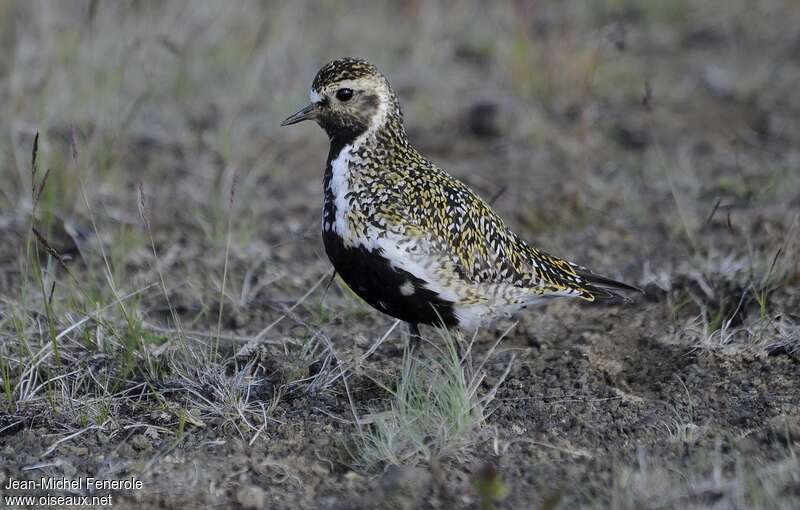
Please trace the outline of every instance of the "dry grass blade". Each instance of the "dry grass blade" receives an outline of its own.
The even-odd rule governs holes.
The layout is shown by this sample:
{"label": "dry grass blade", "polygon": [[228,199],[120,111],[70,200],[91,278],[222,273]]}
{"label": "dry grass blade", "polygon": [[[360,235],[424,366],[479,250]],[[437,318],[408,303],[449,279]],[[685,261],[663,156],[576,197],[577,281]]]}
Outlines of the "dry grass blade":
{"label": "dry grass blade", "polygon": [[32,227],[32,231],[34,234],[38,242],[44,247],[48,254],[52,256],[59,264],[65,271],[67,274],[74,278],[71,273],[69,268],[66,264],[62,257],[59,253],[47,240],[44,236],[36,227]]}
{"label": "dry grass blade", "polygon": [[173,306],[163,273],[161,269],[157,250],[150,223],[148,217],[145,196],[142,186],[140,182],[137,188],[139,213],[148,234],[151,249],[162,292],[167,303],[170,314],[177,329],[179,339],[185,350],[186,346],[186,340],[180,320],[174,306]]}
{"label": "dry grass blade", "polygon": [[237,351],[236,356],[239,357],[244,357],[249,355],[258,345],[266,335],[274,327],[283,320],[309,297],[325,280],[328,274],[327,272],[293,304],[288,308],[286,312],[273,321],[260,331],[245,345]]}
{"label": "dry grass blade", "polygon": [[93,425],[77,431],[62,438],[61,438],[55,442],[44,452],[42,456],[46,457],[53,453],[59,446],[72,439],[92,430],[102,430],[105,428],[105,424],[101,425]]}

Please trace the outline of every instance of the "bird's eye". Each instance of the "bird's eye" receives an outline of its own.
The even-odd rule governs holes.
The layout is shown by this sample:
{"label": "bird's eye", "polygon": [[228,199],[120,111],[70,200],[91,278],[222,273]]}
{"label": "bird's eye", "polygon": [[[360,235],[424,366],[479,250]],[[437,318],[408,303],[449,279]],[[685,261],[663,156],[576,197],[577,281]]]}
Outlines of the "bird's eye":
{"label": "bird's eye", "polygon": [[337,99],[344,102],[349,100],[353,97],[354,93],[352,89],[346,88],[337,89],[336,96]]}

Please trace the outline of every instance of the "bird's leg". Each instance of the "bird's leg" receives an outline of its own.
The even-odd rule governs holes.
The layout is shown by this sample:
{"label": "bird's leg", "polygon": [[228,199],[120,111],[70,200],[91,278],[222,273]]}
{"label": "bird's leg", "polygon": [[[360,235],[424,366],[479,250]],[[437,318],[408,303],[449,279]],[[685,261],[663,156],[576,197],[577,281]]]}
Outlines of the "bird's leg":
{"label": "bird's leg", "polygon": [[408,347],[409,353],[412,355],[419,347],[421,341],[421,337],[418,324],[409,322],[408,327],[409,332]]}
{"label": "bird's leg", "polygon": [[454,332],[454,345],[457,358],[460,364],[464,362],[464,358],[462,344],[464,339],[458,332]]}

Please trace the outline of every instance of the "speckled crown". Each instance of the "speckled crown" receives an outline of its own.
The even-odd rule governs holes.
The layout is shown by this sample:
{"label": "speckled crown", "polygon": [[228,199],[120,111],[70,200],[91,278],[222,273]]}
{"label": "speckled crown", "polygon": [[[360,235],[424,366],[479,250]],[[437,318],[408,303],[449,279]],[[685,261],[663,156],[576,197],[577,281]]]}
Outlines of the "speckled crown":
{"label": "speckled crown", "polygon": [[351,57],[347,57],[331,61],[321,68],[314,79],[312,84],[312,88],[318,91],[328,85],[342,80],[351,79],[357,79],[370,76],[378,76],[385,79],[385,77],[377,67],[365,60]]}

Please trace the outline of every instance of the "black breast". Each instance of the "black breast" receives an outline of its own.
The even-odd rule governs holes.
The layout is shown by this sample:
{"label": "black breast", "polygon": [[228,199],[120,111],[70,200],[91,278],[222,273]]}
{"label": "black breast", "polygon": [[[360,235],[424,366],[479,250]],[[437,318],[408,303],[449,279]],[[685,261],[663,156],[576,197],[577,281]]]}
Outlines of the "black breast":
{"label": "black breast", "polygon": [[340,237],[331,230],[323,230],[323,238],[326,251],[338,274],[356,294],[377,310],[407,322],[440,326],[453,327],[459,324],[453,309],[453,303],[439,297],[438,293],[424,287],[425,282],[406,271],[394,268],[383,255],[380,249],[370,250],[362,246],[356,247],[345,247]]}

